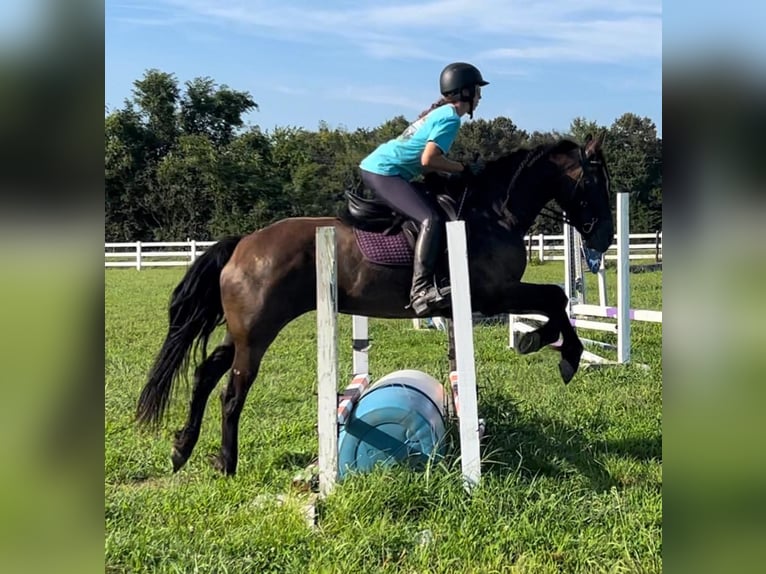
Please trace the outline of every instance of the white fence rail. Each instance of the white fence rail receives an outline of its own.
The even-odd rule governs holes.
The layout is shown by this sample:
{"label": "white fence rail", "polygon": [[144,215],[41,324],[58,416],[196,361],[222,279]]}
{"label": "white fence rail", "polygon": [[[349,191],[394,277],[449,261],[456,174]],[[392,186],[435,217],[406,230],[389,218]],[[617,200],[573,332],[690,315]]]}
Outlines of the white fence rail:
{"label": "white fence rail", "polygon": [[[540,261],[565,260],[565,252],[564,235],[540,235],[524,236],[529,259],[536,259]],[[662,232],[654,233],[635,233],[629,234],[629,260],[652,260],[656,262],[662,261]],[[614,236],[615,242],[609,248],[605,256],[606,260],[617,260],[617,235]]]}
{"label": "white fence rail", "polygon": [[193,262],[209,247],[215,244],[215,241],[199,241],[192,240],[183,242],[135,242],[121,243],[109,242],[105,243],[105,267],[131,267],[139,270],[145,267],[169,267],[188,266]]}
{"label": "white fence rail", "polygon": [[[105,268],[134,268],[139,270],[145,267],[171,267],[188,266],[204,253],[205,249],[215,244],[215,241],[200,241],[191,240],[180,242],[129,242],[125,243],[109,242],[105,243]],[[565,260],[564,235],[539,235],[525,236],[529,258],[544,261]],[[629,255],[630,260],[643,260],[662,261],[662,232],[630,234]],[[606,255],[606,260],[616,260],[616,243],[611,245]]]}

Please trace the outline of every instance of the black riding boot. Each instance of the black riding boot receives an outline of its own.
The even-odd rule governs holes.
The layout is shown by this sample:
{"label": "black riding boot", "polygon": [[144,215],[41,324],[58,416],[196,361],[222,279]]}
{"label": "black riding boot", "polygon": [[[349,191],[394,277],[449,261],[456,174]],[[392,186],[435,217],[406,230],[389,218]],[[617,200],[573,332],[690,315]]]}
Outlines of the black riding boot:
{"label": "black riding boot", "polygon": [[443,232],[443,223],[439,220],[428,219],[423,222],[415,247],[412,289],[410,296],[411,300],[410,305],[418,317],[427,316],[449,305],[450,288],[448,286],[437,289],[434,280],[434,270],[440,251]]}

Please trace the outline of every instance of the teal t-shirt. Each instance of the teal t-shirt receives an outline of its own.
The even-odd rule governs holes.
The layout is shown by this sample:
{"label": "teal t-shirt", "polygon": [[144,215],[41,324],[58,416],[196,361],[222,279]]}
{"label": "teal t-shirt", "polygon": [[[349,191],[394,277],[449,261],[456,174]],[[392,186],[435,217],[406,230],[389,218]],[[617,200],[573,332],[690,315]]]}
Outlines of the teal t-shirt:
{"label": "teal t-shirt", "polygon": [[461,125],[460,118],[453,105],[446,104],[435,109],[422,118],[414,122],[398,137],[380,145],[360,163],[360,168],[376,174],[390,176],[400,176],[409,181],[413,179],[422,173],[421,157],[427,143],[432,140],[446,155],[452,145]]}

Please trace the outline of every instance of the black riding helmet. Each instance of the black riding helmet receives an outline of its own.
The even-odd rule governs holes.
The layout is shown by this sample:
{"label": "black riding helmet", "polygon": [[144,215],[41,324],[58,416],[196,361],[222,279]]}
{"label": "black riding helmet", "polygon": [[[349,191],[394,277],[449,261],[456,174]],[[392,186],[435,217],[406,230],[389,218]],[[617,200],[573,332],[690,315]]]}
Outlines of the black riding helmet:
{"label": "black riding helmet", "polygon": [[[484,86],[488,84],[483,78],[480,71],[474,66],[470,64],[462,62],[456,62],[446,66],[441,73],[440,78],[440,91],[442,95],[459,95],[460,101],[472,102],[475,97],[475,86]],[[467,95],[463,93],[464,89],[468,91]]]}

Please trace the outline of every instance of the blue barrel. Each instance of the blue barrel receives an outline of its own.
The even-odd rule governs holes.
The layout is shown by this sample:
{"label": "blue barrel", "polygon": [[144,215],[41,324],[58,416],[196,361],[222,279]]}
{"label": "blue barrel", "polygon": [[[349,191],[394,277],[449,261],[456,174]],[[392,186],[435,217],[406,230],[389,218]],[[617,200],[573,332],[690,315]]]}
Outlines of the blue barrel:
{"label": "blue barrel", "polygon": [[341,479],[348,471],[367,472],[379,462],[385,465],[406,464],[415,469],[422,468],[430,458],[444,456],[446,449],[445,401],[444,388],[437,380],[423,372],[415,370],[401,370],[389,374],[370,386],[360,398],[345,424],[339,428],[339,475]]}

